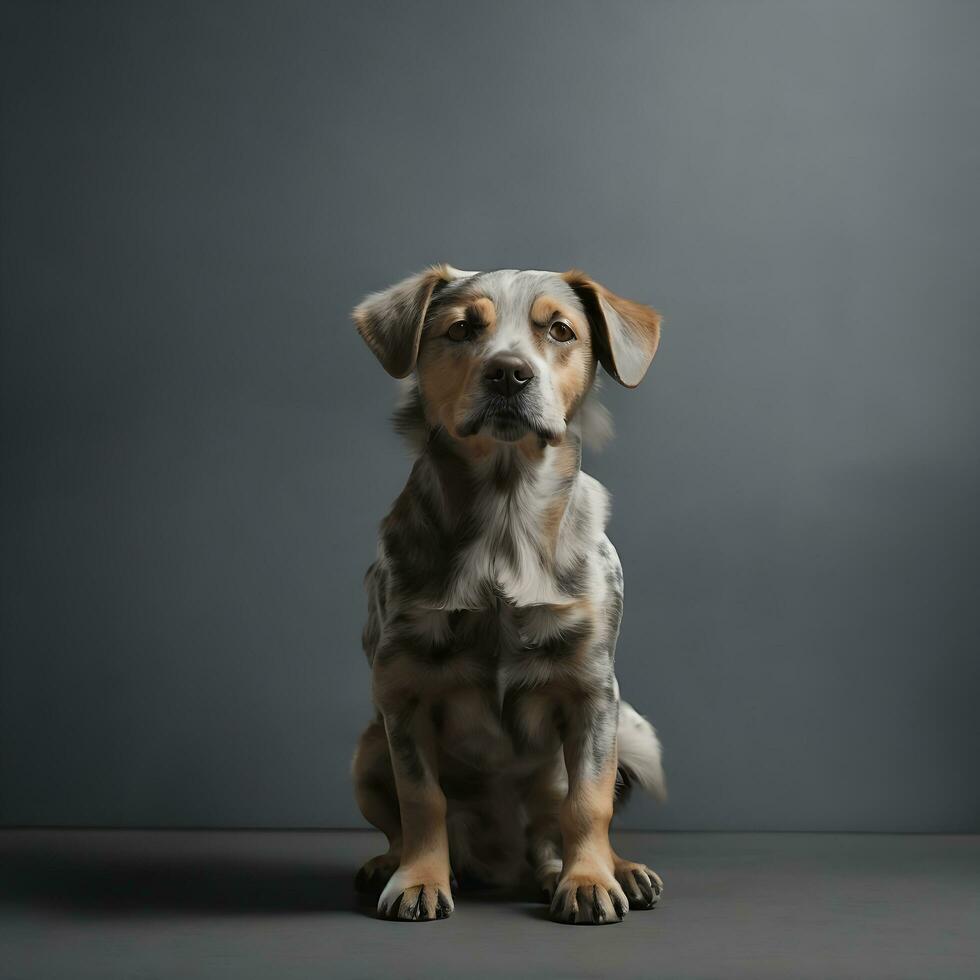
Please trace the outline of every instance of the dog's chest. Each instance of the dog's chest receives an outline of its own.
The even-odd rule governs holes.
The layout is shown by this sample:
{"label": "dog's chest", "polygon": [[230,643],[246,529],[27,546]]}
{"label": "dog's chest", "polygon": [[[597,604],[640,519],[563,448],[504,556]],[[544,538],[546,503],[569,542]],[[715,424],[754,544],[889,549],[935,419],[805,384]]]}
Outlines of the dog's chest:
{"label": "dog's chest", "polygon": [[584,689],[594,673],[609,672],[607,555],[613,555],[602,531],[606,510],[605,490],[588,476],[579,472],[564,496],[556,493],[553,479],[517,483],[509,493],[478,489],[452,533],[421,535],[410,507],[387,525],[379,564],[368,584],[390,602],[376,602],[379,630],[367,632],[369,657],[373,648],[380,649],[383,664],[397,657],[409,682],[436,712],[446,753],[484,770],[555,746],[557,700]]}
{"label": "dog's chest", "polygon": [[499,688],[505,688],[525,679],[514,675],[514,670],[542,651],[552,651],[555,644],[582,622],[589,609],[582,603],[568,603],[561,605],[518,605],[491,588],[484,591],[485,604],[477,608],[452,610],[420,608],[411,614],[412,629],[423,650],[429,649],[428,660],[433,667],[456,665],[462,673],[469,675],[478,663]]}
{"label": "dog's chest", "polygon": [[511,493],[485,492],[478,497],[466,519],[467,526],[476,528],[475,534],[457,536],[458,544],[447,557],[448,574],[438,606],[450,609],[472,609],[484,606],[487,593],[497,595],[512,607],[530,609],[565,605],[584,593],[582,581],[570,590],[569,570],[584,567],[602,535],[608,499],[602,486],[582,472],[576,478],[574,489],[566,498],[554,495],[554,480],[544,478],[521,484]]}
{"label": "dog's chest", "polygon": [[590,607],[582,604],[559,607],[542,605],[521,607],[500,598],[482,610],[427,611],[418,615],[415,628],[427,630],[433,654],[417,666],[427,676],[419,677],[420,686],[435,706],[444,753],[466,770],[506,771],[557,747],[555,727],[556,686],[567,690],[569,677],[580,676],[585,668],[579,647],[569,637],[580,637],[593,629]]}
{"label": "dog's chest", "polygon": [[548,558],[549,547],[538,511],[510,506],[503,502],[492,501],[479,513],[477,533],[460,544],[450,563],[451,568],[442,605],[450,609],[474,609],[484,606],[488,595],[501,598],[505,604],[514,607],[528,607],[559,603],[568,599],[558,589]]}

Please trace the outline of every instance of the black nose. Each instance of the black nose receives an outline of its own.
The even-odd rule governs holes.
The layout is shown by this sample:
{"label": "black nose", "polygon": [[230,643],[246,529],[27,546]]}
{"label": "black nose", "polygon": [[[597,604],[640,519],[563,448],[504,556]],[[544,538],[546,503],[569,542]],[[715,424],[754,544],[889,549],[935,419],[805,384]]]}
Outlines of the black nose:
{"label": "black nose", "polygon": [[484,367],[483,377],[492,391],[504,397],[511,397],[521,391],[535,376],[529,363],[516,355],[504,354],[495,356]]}

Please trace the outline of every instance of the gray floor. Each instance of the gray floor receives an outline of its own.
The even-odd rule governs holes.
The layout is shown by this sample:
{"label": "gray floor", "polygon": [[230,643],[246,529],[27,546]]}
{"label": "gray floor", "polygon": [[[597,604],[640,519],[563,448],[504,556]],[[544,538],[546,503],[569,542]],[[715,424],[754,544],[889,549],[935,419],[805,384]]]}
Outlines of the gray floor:
{"label": "gray floor", "polygon": [[0,831],[0,976],[5,980],[33,978],[324,977],[704,977],[915,978],[919,980],[980,976],[980,837],[759,834],[618,834],[620,852],[651,864],[665,879],[666,895],[656,911],[631,913],[624,923],[597,928],[554,925],[529,895],[460,894],[451,920],[419,924],[378,922],[352,895],[351,878],[359,863],[378,849],[381,838],[369,832],[43,831]]}

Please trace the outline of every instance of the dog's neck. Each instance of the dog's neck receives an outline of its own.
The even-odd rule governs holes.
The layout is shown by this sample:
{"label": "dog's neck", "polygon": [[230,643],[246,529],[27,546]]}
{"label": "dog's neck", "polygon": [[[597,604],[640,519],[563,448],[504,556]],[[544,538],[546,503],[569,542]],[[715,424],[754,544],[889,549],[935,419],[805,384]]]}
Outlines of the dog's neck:
{"label": "dog's neck", "polygon": [[453,439],[441,428],[431,429],[420,458],[435,471],[447,492],[460,491],[459,499],[453,501],[456,512],[466,512],[474,506],[486,508],[488,498],[514,506],[529,506],[533,502],[545,507],[549,505],[556,507],[567,502],[581,469],[581,436],[576,427],[570,427],[560,442],[550,445],[533,434],[510,444],[479,435],[465,439]]}
{"label": "dog's neck", "polygon": [[488,584],[517,605],[563,604],[578,598],[586,556],[604,534],[609,499],[601,485],[581,471],[581,422],[574,418],[558,445],[543,444],[533,438],[521,443],[456,440],[439,427],[428,426],[417,392],[404,400],[395,417],[396,429],[408,438],[417,456],[408,484],[387,521],[387,533],[397,538],[390,546],[404,549],[404,541],[412,539],[411,554],[428,556],[447,578],[435,573],[423,582],[430,603],[439,608],[476,608]]}
{"label": "dog's neck", "polygon": [[546,498],[557,506],[563,500],[567,501],[581,467],[583,436],[581,418],[571,419],[561,440],[550,444],[533,433],[513,442],[503,442],[481,433],[464,438],[452,437],[443,427],[429,423],[417,385],[410,385],[393,417],[396,431],[406,439],[415,452],[420,464],[438,476],[451,516],[460,517],[488,493],[513,499],[526,486],[536,487],[540,498]]}

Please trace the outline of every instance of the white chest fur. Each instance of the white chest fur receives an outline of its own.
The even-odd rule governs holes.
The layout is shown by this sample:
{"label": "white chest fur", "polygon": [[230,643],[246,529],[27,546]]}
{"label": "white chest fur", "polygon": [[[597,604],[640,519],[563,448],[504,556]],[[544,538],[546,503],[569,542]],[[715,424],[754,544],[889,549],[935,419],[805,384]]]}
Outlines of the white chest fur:
{"label": "white chest fur", "polygon": [[482,608],[489,587],[513,605],[523,607],[567,604],[575,598],[562,588],[562,570],[587,559],[603,537],[608,511],[608,496],[603,486],[586,474],[578,472],[567,494],[567,502],[555,523],[555,489],[558,479],[549,467],[544,467],[531,479],[520,481],[510,492],[487,492],[475,502],[479,531],[458,553],[445,595],[437,607],[449,610]]}

